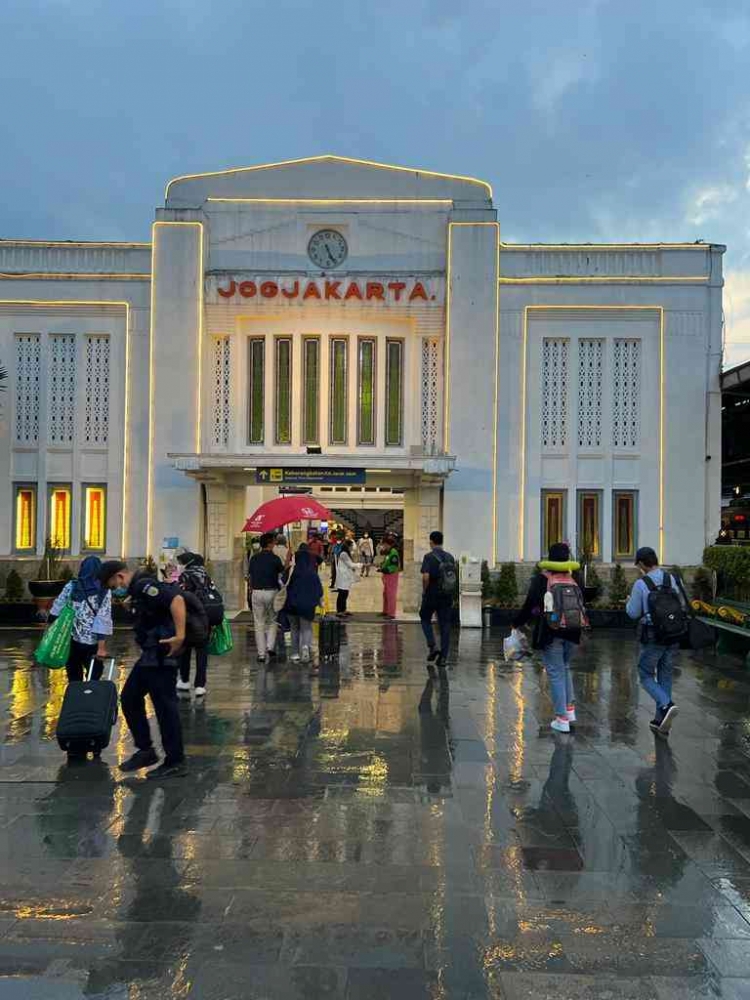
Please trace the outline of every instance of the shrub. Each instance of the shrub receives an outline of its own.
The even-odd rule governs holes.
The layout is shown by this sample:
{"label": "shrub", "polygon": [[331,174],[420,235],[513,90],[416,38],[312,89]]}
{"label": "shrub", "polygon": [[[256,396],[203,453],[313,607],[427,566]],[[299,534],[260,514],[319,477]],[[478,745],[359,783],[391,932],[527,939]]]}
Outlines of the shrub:
{"label": "shrub", "polygon": [[517,603],[518,589],[515,564],[511,562],[502,564],[499,576],[495,585],[495,597],[498,604],[502,607],[514,607]]}
{"label": "shrub", "polygon": [[156,562],[150,554],[146,559],[141,568],[149,573],[149,574],[158,579],[159,574],[158,569]]}
{"label": "shrub", "polygon": [[74,578],[74,573],[71,567],[67,564],[62,566],[58,576],[58,579],[62,581],[67,582]]}
{"label": "shrub", "polygon": [[11,601],[23,601],[25,594],[25,585],[20,575],[16,570],[12,569],[9,573],[6,580],[5,595],[6,600]]}
{"label": "shrub", "polygon": [[750,588],[750,548],[735,546],[711,546],[704,549],[703,562],[708,569],[717,571],[719,592],[727,596],[731,593],[743,596]]}
{"label": "shrub", "polygon": [[628,585],[624,570],[621,564],[615,563],[612,570],[608,591],[609,601],[613,607],[622,607],[628,599]]}
{"label": "shrub", "polygon": [[713,598],[713,580],[711,572],[702,565],[697,570],[693,578],[691,586],[691,598],[699,600],[705,603],[709,603]]}
{"label": "shrub", "polygon": [[483,560],[481,564],[481,592],[482,600],[485,604],[491,597],[492,593],[491,577],[487,560]]}

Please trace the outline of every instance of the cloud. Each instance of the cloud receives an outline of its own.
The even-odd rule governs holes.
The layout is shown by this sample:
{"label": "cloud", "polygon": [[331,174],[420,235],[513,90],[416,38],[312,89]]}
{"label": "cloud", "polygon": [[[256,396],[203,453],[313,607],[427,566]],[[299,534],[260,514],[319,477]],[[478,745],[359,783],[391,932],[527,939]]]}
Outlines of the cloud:
{"label": "cloud", "polygon": [[687,215],[688,221],[696,225],[700,225],[709,220],[720,218],[724,209],[737,200],[739,192],[729,184],[719,184],[714,186],[707,187],[698,192],[692,199],[692,204]]}

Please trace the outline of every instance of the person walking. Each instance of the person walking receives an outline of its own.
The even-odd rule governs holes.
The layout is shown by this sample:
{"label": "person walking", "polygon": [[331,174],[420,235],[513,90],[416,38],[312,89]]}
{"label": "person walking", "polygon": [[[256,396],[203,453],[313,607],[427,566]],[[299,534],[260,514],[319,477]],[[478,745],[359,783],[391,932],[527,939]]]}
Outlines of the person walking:
{"label": "person walking", "polygon": [[[575,694],[570,665],[575,646],[580,643],[581,629],[585,616],[580,589],[570,574],[576,564],[571,564],[570,548],[566,543],[555,543],[549,549],[549,562],[557,565],[554,570],[540,570],[532,577],[525,602],[513,620],[513,629],[521,629],[533,618],[532,646],[540,650],[550,686],[555,715],[550,727],[556,732],[570,733],[570,723],[576,723]],[[558,586],[569,589],[571,598],[578,607],[569,611],[570,621],[576,621],[576,611],[578,624],[563,626],[552,620],[559,612],[555,610],[555,591]]]}
{"label": "person walking", "polygon": [[[218,603],[221,597],[205,567],[204,557],[198,553],[186,552],[178,556],[178,562],[182,568],[178,583],[181,590],[194,594],[205,604],[209,596],[214,596]],[[195,648],[195,697],[204,697],[206,693],[208,658],[208,653],[206,647]],[[188,646],[181,652],[179,660],[179,676],[176,686],[178,691],[189,691],[192,648]],[[216,625],[220,622],[219,614],[223,619],[223,605],[216,604]],[[210,617],[209,624],[214,624]]]}
{"label": "person walking", "polygon": [[[428,648],[428,662],[436,662],[440,668],[446,665],[449,652],[454,599],[458,582],[457,568],[454,557],[443,548],[444,537],[441,531],[433,531],[429,536],[430,552],[425,555],[421,568],[423,593],[420,611],[420,620]],[[440,641],[440,649],[436,647],[432,620],[434,614],[437,618]]]}
{"label": "person walking", "polygon": [[319,569],[320,565],[324,562],[324,544],[318,532],[312,532],[307,545],[308,552],[316,564],[316,569]]}
{"label": "person walking", "polygon": [[[176,586],[159,581],[145,569],[134,572],[122,560],[104,562],[99,572],[101,584],[118,596],[129,596],[135,611],[134,634],[141,653],[129,674],[121,693],[123,713],[137,750],[119,766],[125,773],[159,764],[146,775],[150,779],[177,777],[186,774],[184,747],[176,690],[178,656],[186,642],[187,614],[186,601]],[[154,748],[145,706],[146,694],[151,697],[161,736],[165,758],[161,764]]]}
{"label": "person walking", "polygon": [[70,653],[66,667],[67,681],[83,681],[92,659],[94,660],[93,679],[100,679],[103,671],[103,659],[106,655],[106,638],[113,633],[111,594],[101,583],[98,575],[103,564],[97,556],[90,556],[81,561],[77,578],[69,581],[55,600],[50,611],[50,622],[59,616],[69,600],[72,604],[75,615],[71,636]]}
{"label": "person walking", "polygon": [[680,638],[680,630],[686,631],[685,613],[677,584],[673,576],[660,568],[657,555],[652,547],[640,547],[636,554],[635,564],[642,575],[634,584],[626,606],[626,612],[630,618],[639,622],[640,653],[638,667],[641,685],[656,703],[655,717],[649,724],[651,730],[662,736],[668,736],[678,711],[672,700],[672,686],[674,653]]}
{"label": "person walking", "polygon": [[337,592],[337,614],[341,617],[350,617],[351,613],[347,609],[347,603],[350,591],[357,581],[357,568],[353,558],[354,545],[351,539],[346,538],[342,543],[337,562],[337,572],[336,577],[338,585]]}
{"label": "person walking", "polygon": [[361,567],[361,577],[369,577],[374,558],[374,548],[372,539],[366,531],[358,544],[359,559]]}
{"label": "person walking", "polygon": [[323,597],[323,587],[319,576],[317,559],[310,552],[304,543],[299,546],[288,582],[285,610],[289,620],[292,638],[291,649],[291,660],[296,661],[310,662],[313,642],[312,627],[316,609]]}
{"label": "person walking", "polygon": [[286,536],[282,533],[278,533],[276,536],[275,544],[273,548],[273,552],[280,560],[285,569],[286,569],[291,561],[292,554]]}
{"label": "person walking", "polygon": [[380,616],[392,620],[396,617],[397,600],[400,570],[400,561],[395,536],[389,532],[384,539],[385,554],[379,571],[382,575],[383,587],[383,609]]}
{"label": "person walking", "polygon": [[277,629],[276,612],[274,608],[274,598],[280,587],[280,580],[285,568],[278,556],[274,554],[275,536],[272,532],[262,535],[260,552],[251,558],[248,570],[248,585],[254,621],[258,662],[265,662],[266,658],[275,654]]}

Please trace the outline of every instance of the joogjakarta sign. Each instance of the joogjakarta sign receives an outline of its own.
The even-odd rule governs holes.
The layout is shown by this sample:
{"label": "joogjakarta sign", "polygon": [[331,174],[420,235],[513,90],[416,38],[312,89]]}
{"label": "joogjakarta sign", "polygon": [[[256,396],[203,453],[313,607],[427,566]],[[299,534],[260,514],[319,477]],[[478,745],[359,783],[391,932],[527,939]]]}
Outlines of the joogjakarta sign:
{"label": "joogjakarta sign", "polygon": [[430,281],[423,279],[408,279],[404,280],[386,279],[377,280],[317,279],[286,277],[276,279],[258,278],[225,277],[214,279],[207,290],[210,299],[217,302],[246,299],[278,299],[310,301],[370,302],[388,304],[437,302],[438,297]]}

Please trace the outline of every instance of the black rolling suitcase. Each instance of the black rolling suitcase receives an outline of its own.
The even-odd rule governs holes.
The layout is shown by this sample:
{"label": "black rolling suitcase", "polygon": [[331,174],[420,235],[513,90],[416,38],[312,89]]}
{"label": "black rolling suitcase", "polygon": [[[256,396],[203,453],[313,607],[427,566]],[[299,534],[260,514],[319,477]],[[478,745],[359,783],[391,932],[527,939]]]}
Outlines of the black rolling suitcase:
{"label": "black rolling suitcase", "polygon": [[321,659],[325,659],[337,656],[340,650],[343,628],[342,622],[334,616],[330,615],[325,615],[321,620],[319,624],[319,654]]}
{"label": "black rolling suitcase", "polygon": [[109,745],[111,732],[118,715],[118,690],[113,680],[115,664],[114,658],[110,658],[105,665],[105,670],[101,680],[92,680],[93,659],[90,666],[87,680],[69,683],[65,693],[58,722],[56,735],[61,749],[71,754],[98,753]]}

